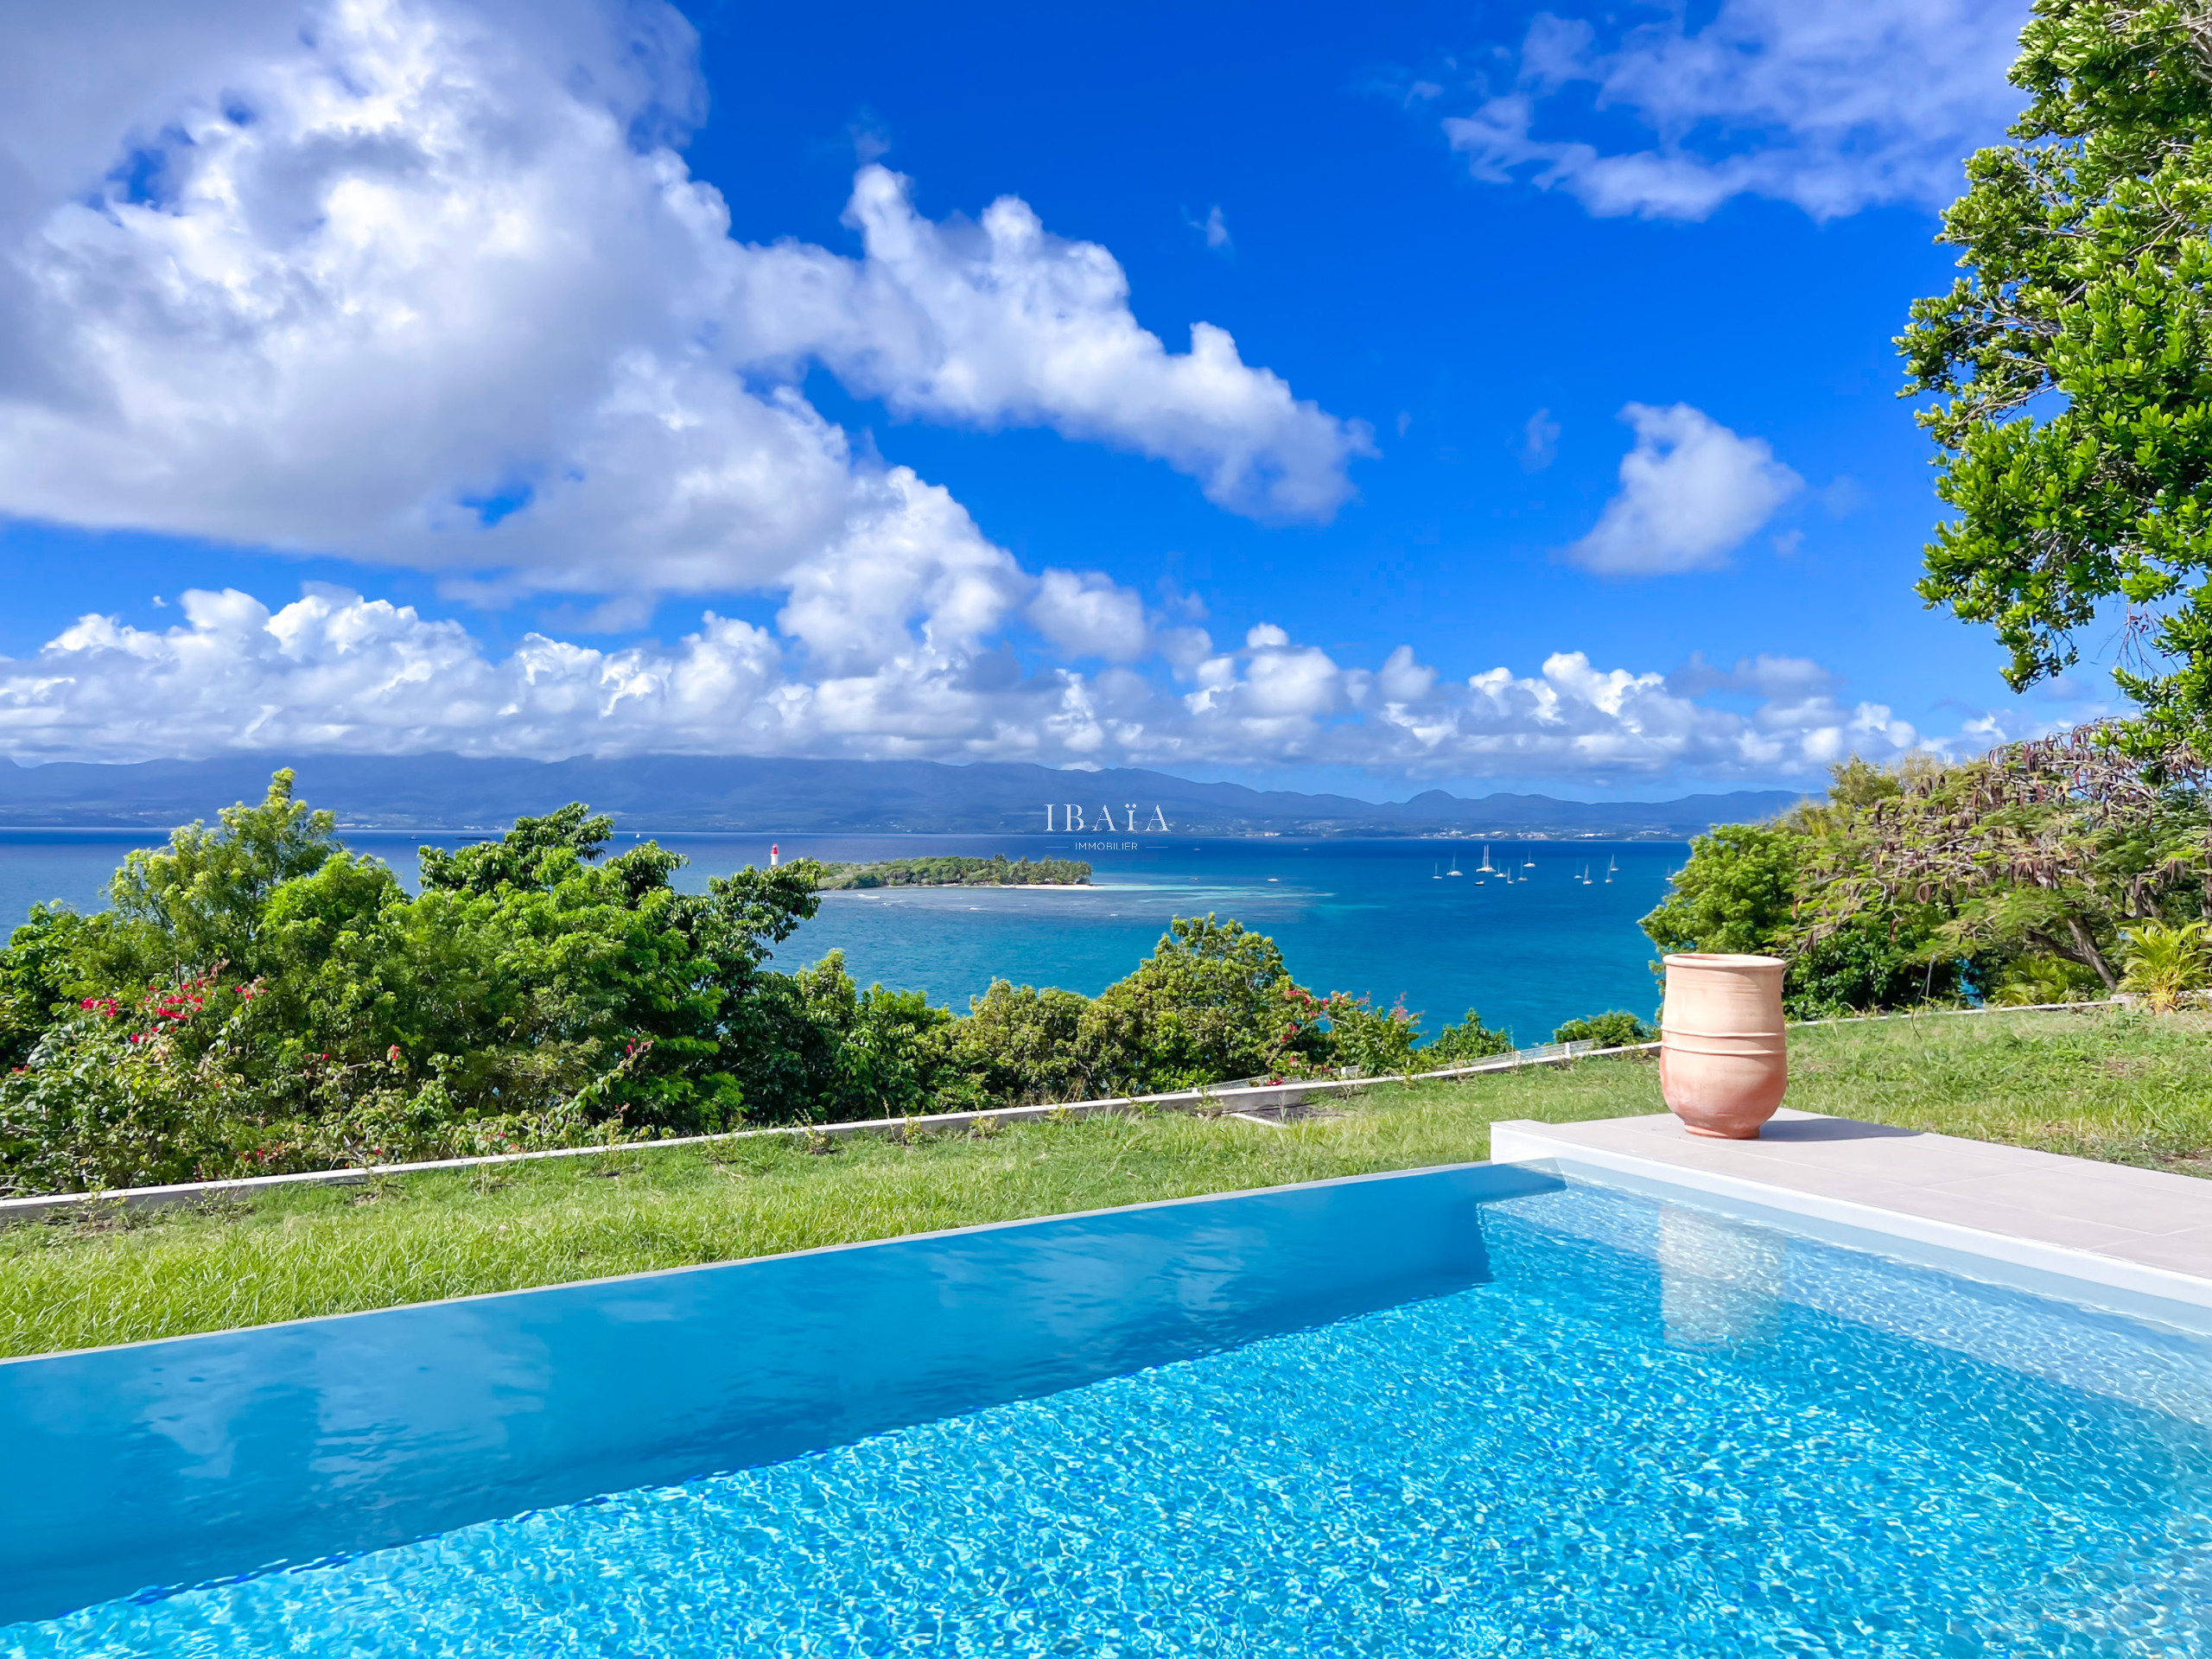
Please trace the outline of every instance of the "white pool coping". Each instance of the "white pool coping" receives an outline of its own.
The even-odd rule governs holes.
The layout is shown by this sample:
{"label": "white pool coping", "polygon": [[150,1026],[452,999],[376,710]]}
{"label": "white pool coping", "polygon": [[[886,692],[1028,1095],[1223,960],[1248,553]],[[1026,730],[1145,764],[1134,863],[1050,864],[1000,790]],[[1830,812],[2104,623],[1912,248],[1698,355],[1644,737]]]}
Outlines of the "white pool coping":
{"label": "white pool coping", "polygon": [[1541,1165],[1640,1188],[1646,1184],[1705,1193],[1794,1229],[1866,1247],[1868,1233],[1896,1238],[1931,1265],[2044,1292],[2056,1275],[2107,1307],[2212,1330],[2212,1180],[1783,1109],[1754,1141],[1691,1137],[1669,1113],[1558,1124],[1507,1120],[1491,1125],[1492,1160]]}

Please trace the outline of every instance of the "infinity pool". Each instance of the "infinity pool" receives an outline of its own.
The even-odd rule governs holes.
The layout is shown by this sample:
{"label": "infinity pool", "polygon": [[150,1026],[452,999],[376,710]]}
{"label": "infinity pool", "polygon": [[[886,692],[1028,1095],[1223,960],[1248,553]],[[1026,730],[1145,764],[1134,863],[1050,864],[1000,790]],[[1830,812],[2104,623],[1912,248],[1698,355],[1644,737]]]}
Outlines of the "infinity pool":
{"label": "infinity pool", "polygon": [[[1579,1181],[1469,1187],[1452,1222],[1479,1235],[1439,1256],[1446,1227],[1395,1265],[1430,1274],[1408,1300],[1299,1268],[1333,1317],[1301,1325],[1282,1304],[1234,1315],[1274,1329],[1185,1331],[1184,1355],[705,1475],[454,1525],[429,1536],[175,1591],[151,1591],[0,1629],[0,1652],[40,1655],[1611,1655],[2181,1656],[2212,1654],[2212,1344],[2200,1337]],[[1341,1184],[1290,1220],[1223,1199],[1205,1214],[1264,1256],[1318,1240],[1344,1259],[1381,1248],[1358,1230],[1330,1231],[1330,1205],[1371,1235],[1445,1192],[1430,1185]],[[1019,1228],[988,1231],[1006,1271],[1039,1284]],[[1210,1306],[1234,1304],[1235,1265],[1216,1255]],[[228,1478],[282,1482],[280,1462]]]}

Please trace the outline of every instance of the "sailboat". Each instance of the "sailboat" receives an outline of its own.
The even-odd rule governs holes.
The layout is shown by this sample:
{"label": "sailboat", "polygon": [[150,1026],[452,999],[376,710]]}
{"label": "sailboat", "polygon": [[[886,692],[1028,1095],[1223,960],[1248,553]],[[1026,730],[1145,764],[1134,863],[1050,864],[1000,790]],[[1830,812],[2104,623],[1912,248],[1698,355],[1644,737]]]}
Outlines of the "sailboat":
{"label": "sailboat", "polygon": [[1525,870],[1535,868],[1535,861],[1531,858],[1525,861],[1522,868]]}
{"label": "sailboat", "polygon": [[1605,880],[1608,884],[1612,881],[1618,871],[1618,864],[1617,858],[1609,858],[1609,865],[1608,873]]}
{"label": "sailboat", "polygon": [[1448,876],[1458,877],[1464,874],[1457,869],[1456,854],[1452,862],[1452,868],[1446,873]]}
{"label": "sailboat", "polygon": [[1442,880],[1441,870],[1441,866],[1433,866],[1433,880]]}
{"label": "sailboat", "polygon": [[1486,874],[1500,873],[1491,864],[1489,847],[1485,844],[1483,849],[1482,863],[1478,868],[1478,873]]}
{"label": "sailboat", "polygon": [[1586,862],[1580,877],[1580,882],[1584,885],[1592,885],[1592,880],[1589,866]]}

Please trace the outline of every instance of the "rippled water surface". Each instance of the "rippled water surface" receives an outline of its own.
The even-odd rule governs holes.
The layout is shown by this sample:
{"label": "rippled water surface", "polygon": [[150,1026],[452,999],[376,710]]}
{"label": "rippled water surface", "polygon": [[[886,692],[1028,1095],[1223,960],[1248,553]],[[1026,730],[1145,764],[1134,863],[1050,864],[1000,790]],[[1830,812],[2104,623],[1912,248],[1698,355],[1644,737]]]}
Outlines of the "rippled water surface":
{"label": "rippled water surface", "polygon": [[[1656,1001],[1651,948],[1636,922],[1658,901],[1687,849],[1657,842],[1228,840],[905,836],[780,838],[783,855],[848,861],[938,855],[1077,857],[1094,865],[1096,887],[1084,890],[904,889],[836,893],[778,953],[778,966],[807,965],[839,949],[859,982],[920,989],[961,1012],[997,977],[1093,994],[1134,969],[1175,916],[1211,913],[1235,918],[1278,940],[1294,975],[1313,989],[1368,995],[1385,1007],[1402,997],[1431,1033],[1472,1008],[1526,1044],[1544,1041],[1561,1020],[1613,1007],[1650,1014]],[[119,831],[0,830],[0,927],[45,899],[96,907],[106,875],[130,847],[160,840]],[[676,834],[659,838],[693,861],[680,879],[689,887],[766,858],[771,837]],[[347,830],[348,842],[385,859],[411,884],[418,842],[454,845],[470,837]]]}
{"label": "rippled water surface", "polygon": [[2199,1339],[1584,1186],[1485,1206],[1491,1283],[1066,1392],[912,1427],[780,1464],[461,1529],[410,1547],[0,1631],[0,1649],[37,1655],[1570,1655],[2193,1656],[2212,1653],[2212,1357]]}

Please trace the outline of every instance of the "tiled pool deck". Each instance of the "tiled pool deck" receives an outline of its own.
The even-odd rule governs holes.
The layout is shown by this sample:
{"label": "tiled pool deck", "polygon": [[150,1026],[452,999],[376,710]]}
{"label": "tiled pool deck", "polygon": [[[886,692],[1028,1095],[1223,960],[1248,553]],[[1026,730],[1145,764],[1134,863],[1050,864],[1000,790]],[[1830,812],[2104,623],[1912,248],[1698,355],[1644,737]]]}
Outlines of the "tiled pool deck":
{"label": "tiled pool deck", "polygon": [[1492,1125],[1492,1156],[1497,1162],[1564,1160],[1826,1215],[1831,1219],[1880,1225],[1926,1242],[1976,1249],[1978,1241],[2011,1241],[2016,1258],[2061,1268],[2103,1262],[2098,1278],[2212,1306],[2212,1180],[1783,1109],[1754,1141],[1692,1137],[1667,1113],[1559,1125],[1514,1120]]}

